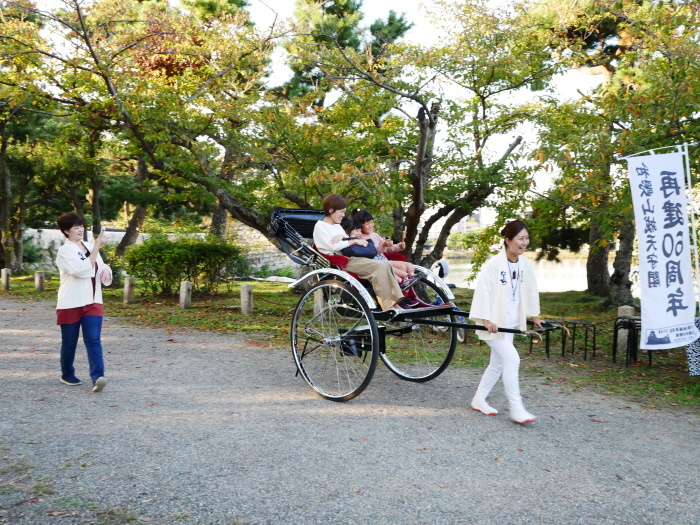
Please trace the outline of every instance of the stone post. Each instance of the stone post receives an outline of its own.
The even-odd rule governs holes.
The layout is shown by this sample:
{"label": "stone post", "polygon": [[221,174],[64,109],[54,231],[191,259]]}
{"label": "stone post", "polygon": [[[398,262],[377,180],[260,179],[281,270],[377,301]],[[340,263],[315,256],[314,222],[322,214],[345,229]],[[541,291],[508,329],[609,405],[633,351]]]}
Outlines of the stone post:
{"label": "stone post", "polygon": [[324,289],[319,289],[314,292],[314,314],[317,315],[321,313],[325,307],[326,303],[324,295]]}
{"label": "stone post", "polygon": [[124,283],[123,304],[129,304],[133,303],[134,296],[135,282],[135,277],[126,277]]}
{"label": "stone post", "polygon": [[11,288],[11,269],[5,268],[0,271],[0,276],[2,284],[2,291],[9,291]]}
{"label": "stone post", "polygon": [[241,312],[246,315],[251,315],[253,312],[253,300],[252,285],[248,284],[242,284],[240,288]]}
{"label": "stone post", "polygon": [[[620,329],[618,333],[618,339],[617,346],[618,352],[626,352],[628,340],[629,333],[629,329]],[[635,316],[635,310],[634,306],[619,306],[618,309],[618,316]]]}
{"label": "stone post", "polygon": [[187,281],[182,281],[180,288],[180,308],[185,309],[191,307],[192,282]]}
{"label": "stone post", "polygon": [[44,290],[45,278],[45,272],[43,271],[35,271],[34,276],[35,286],[35,290],[38,292],[43,292]]}

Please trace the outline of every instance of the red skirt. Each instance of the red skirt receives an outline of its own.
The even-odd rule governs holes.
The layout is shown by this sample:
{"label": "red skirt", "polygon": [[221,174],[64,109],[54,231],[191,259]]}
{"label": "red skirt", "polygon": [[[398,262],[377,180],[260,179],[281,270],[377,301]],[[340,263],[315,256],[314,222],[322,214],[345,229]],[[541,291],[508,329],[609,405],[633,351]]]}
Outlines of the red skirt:
{"label": "red skirt", "polygon": [[82,319],[82,317],[90,315],[95,316],[103,316],[103,305],[99,303],[94,303],[80,307],[56,310],[57,316],[57,325],[76,323]]}

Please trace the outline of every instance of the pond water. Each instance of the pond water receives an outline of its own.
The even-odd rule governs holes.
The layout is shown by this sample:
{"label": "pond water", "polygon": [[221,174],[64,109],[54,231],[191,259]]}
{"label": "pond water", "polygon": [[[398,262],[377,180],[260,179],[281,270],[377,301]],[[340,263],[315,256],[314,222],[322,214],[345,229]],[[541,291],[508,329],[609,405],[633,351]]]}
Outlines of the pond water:
{"label": "pond water", "polygon": [[[548,261],[532,261],[534,268],[539,290],[543,292],[583,291],[587,289],[586,264],[586,258],[566,258],[560,262]],[[453,284],[457,287],[471,288],[474,284],[466,281],[471,272],[471,264],[464,259],[452,259],[445,257],[450,269],[449,274],[444,280],[449,284]],[[634,284],[633,286],[633,295],[638,296]],[[612,273],[613,269],[610,265],[608,270]]]}

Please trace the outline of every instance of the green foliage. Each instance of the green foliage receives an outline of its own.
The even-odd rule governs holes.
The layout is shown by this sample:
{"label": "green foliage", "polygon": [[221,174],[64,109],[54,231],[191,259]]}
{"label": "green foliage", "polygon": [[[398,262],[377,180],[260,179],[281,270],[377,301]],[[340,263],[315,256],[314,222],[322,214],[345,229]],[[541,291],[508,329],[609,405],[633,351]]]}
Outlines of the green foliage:
{"label": "green foliage", "polygon": [[581,228],[561,227],[549,231],[540,237],[538,243],[532,246],[539,248],[536,260],[540,260],[544,258],[549,261],[559,261],[558,256],[562,249],[570,252],[577,253],[589,242],[589,237],[590,231],[586,228]]}
{"label": "green foliage", "polygon": [[112,286],[117,287],[121,286],[122,282],[122,278],[126,273],[126,266],[124,258],[116,256],[116,244],[105,244],[101,250],[105,263],[109,265],[112,271],[113,277]]}
{"label": "green foliage", "polygon": [[[567,224],[573,226],[585,226],[594,222],[603,242],[613,241],[622,222],[631,220],[632,212],[629,189],[624,163],[616,159],[615,155],[635,153],[685,142],[697,142],[700,132],[697,110],[699,52],[700,8],[696,2],[644,2],[629,0],[586,2],[575,5],[556,0],[539,3],[532,16],[551,28],[550,46],[574,68],[601,77],[601,85],[592,94],[564,103],[557,101],[545,102],[537,118],[541,125],[539,150],[533,156],[543,170],[554,170],[559,174],[549,195],[550,203],[539,203],[539,218],[549,222],[548,228],[559,226],[564,210],[568,210]],[[690,161],[695,164],[697,156],[691,152]]]}
{"label": "green foliage", "polygon": [[236,266],[229,269],[229,273],[230,277],[239,276],[244,277],[252,275],[254,271],[252,265],[249,260],[245,257],[240,257],[237,262]]}
{"label": "green foliage", "polygon": [[[518,200],[527,187],[528,170],[517,166],[519,140],[504,148],[499,141],[532,113],[527,106],[509,101],[507,94],[540,87],[554,70],[536,25],[523,23],[516,10],[497,9],[480,0],[435,3],[443,40],[433,48],[401,42],[411,23],[393,11],[384,19],[363,27],[359,0],[302,3],[293,37],[285,41],[296,80],[277,90],[264,90],[265,68],[282,30],[258,31],[238,8],[244,2],[219,0],[188,0],[180,3],[96,0],[82,16],[79,28],[72,23],[81,2],[68,0],[63,11],[40,13],[47,30],[41,33],[34,25],[7,24],[0,32],[7,35],[0,57],[38,61],[23,74],[5,78],[17,97],[34,96],[63,104],[62,111],[89,133],[94,155],[84,162],[47,161],[48,180],[80,203],[85,203],[97,177],[101,185],[100,200],[109,217],[136,204],[175,223],[176,209],[188,208],[205,217],[217,201],[239,220],[264,232],[271,207],[318,207],[326,193],[342,192],[354,205],[391,219],[385,232],[404,238],[416,259],[421,259],[425,239],[416,238],[421,219],[427,232],[447,219],[431,255],[439,259],[451,225],[494,196]],[[428,110],[433,102],[442,106],[428,128],[416,119],[418,109]],[[66,148],[72,159],[81,150]]]}
{"label": "green foliage", "polygon": [[265,278],[269,277],[274,274],[273,273],[271,269],[266,265],[263,265],[262,267],[254,271],[254,276],[260,278]]}
{"label": "green foliage", "polygon": [[293,269],[288,267],[286,268],[282,268],[275,271],[275,275],[283,277],[294,278],[295,277],[295,273]]}
{"label": "green foliage", "polygon": [[34,243],[34,238],[30,236],[23,238],[23,262],[27,264],[31,264],[38,263],[44,260],[46,254],[46,250],[40,246]]}
{"label": "green foliage", "polygon": [[451,250],[467,250],[474,247],[478,241],[479,232],[452,232],[448,238],[447,243],[447,247]]}
{"label": "green foliage", "polygon": [[145,233],[151,234],[172,235],[194,235],[203,233],[202,216],[189,212],[184,209],[180,209],[170,214],[164,215],[158,212],[145,218],[141,230]]}
{"label": "green foliage", "polygon": [[271,276],[277,276],[293,278],[294,276],[294,272],[291,268],[271,269],[268,265],[263,265],[263,266],[253,271],[252,270],[252,275],[259,278],[267,278]]}
{"label": "green foliage", "polygon": [[148,291],[152,293],[173,293],[181,281],[186,280],[192,282],[194,290],[206,289],[211,291],[215,290],[223,279],[227,277],[230,268],[236,268],[240,259],[241,251],[239,247],[226,243],[214,238],[203,240],[191,237],[170,240],[164,235],[154,234],[141,245],[132,246],[126,251],[125,262],[129,274],[142,280]]}

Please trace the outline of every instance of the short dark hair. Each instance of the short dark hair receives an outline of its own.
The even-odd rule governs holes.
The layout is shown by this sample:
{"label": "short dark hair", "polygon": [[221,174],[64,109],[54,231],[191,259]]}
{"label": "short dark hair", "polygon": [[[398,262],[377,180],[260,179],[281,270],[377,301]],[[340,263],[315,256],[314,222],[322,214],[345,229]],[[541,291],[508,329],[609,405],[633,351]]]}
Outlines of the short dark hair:
{"label": "short dark hair", "polygon": [[69,237],[65,232],[69,230],[76,225],[80,225],[85,226],[85,222],[83,218],[77,214],[72,212],[61,215],[57,220],[57,223],[60,230],[67,239]]}
{"label": "short dark hair", "polygon": [[339,210],[347,208],[347,201],[342,195],[338,194],[331,194],[324,198],[323,205],[324,216],[330,216],[330,210]]}
{"label": "short dark hair", "polygon": [[[527,230],[529,233],[529,230],[524,222],[520,220],[514,220],[507,223],[501,231],[500,234],[506,239],[511,240],[523,230]],[[507,246],[504,239],[504,246],[508,247]]]}
{"label": "short dark hair", "polygon": [[353,216],[353,218],[357,220],[362,224],[373,220],[373,217],[369,211],[365,210],[358,210]]}
{"label": "short dark hair", "polygon": [[350,232],[357,229],[361,229],[362,224],[356,219],[345,216],[341,221],[341,226],[346,233],[350,234]]}

